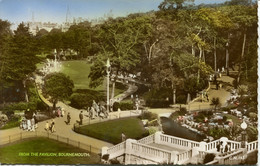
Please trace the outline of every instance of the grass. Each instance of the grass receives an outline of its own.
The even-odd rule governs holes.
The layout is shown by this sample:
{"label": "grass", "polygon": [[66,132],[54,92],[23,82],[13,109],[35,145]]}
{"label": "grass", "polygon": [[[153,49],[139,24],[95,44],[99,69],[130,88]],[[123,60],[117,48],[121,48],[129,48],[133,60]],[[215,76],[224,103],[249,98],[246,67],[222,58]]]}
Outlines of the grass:
{"label": "grass", "polygon": [[[72,61],[66,61],[62,62],[62,67],[61,72],[67,75],[72,79],[74,83],[75,89],[90,89],[98,91],[101,93],[105,93],[106,87],[106,83],[104,80],[103,84],[102,84],[95,88],[91,88],[89,87],[90,79],[88,76],[90,72],[91,64],[90,64],[85,61],[79,60],[76,60]],[[115,96],[125,91],[127,88],[125,85],[117,83],[115,87]],[[113,88],[110,88],[110,92],[111,90]]]}
{"label": "grass", "polygon": [[90,125],[83,126],[78,129],[78,132],[85,135],[99,139],[105,141],[115,144],[117,144],[121,142],[121,133],[123,132],[126,136],[127,138],[138,139],[148,135],[148,133],[144,128],[142,123],[141,120],[135,117],[136,118],[126,118],[109,121]]}
{"label": "grass", "polygon": [[[1,164],[74,164],[72,165],[79,164],[99,164],[100,162],[100,157],[96,154],[91,154],[89,153],[90,156],[79,157],[77,156],[70,157],[64,156],[53,156],[49,157],[45,156],[32,156],[31,153],[58,153],[88,153],[87,151],[76,148],[63,143],[52,140],[45,138],[35,138],[37,139],[33,139],[25,140],[22,142],[6,146],[0,148],[0,158]],[[31,154],[29,156],[21,155],[21,153],[27,153]]]}
{"label": "grass", "polygon": [[[88,76],[90,72],[90,70],[91,64],[89,64],[85,61],[80,60],[76,60],[74,61],[66,61],[62,62],[62,67],[61,72],[62,72],[70,77],[74,82],[75,89],[90,89],[89,85],[90,79]],[[100,91],[104,90],[105,87],[102,85],[101,85],[94,89]]]}

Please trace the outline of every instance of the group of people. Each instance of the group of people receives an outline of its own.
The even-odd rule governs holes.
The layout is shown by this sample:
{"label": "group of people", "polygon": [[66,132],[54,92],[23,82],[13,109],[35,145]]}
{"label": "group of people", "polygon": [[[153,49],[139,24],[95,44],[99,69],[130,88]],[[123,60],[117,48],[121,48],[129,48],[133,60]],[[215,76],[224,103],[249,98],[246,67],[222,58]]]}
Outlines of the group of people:
{"label": "group of people", "polygon": [[24,119],[23,117],[20,124],[20,128],[24,130],[31,131],[35,131],[38,127],[38,120],[36,116],[36,113],[27,109],[24,113]]}
{"label": "group of people", "polygon": [[53,118],[50,124],[49,123],[47,120],[45,125],[45,129],[48,133],[48,131],[52,132],[52,133],[56,131],[55,124],[55,122]]}
{"label": "group of people", "polygon": [[231,148],[230,143],[222,142],[221,140],[221,142],[217,144],[217,152],[224,153],[231,151]]}
{"label": "group of people", "polygon": [[64,108],[58,107],[56,111],[54,108],[53,113],[53,118],[58,117],[63,117],[65,115],[65,111]]}

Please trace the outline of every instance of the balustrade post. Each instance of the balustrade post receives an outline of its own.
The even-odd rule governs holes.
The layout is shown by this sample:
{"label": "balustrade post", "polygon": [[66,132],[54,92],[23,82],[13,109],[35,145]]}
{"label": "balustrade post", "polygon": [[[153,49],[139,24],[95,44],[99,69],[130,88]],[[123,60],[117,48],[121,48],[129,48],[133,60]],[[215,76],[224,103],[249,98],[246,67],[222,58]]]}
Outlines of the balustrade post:
{"label": "balustrade post", "polygon": [[154,142],[158,144],[160,144],[161,140],[161,138],[162,132],[157,131],[154,135],[155,135],[154,139],[155,141]]}

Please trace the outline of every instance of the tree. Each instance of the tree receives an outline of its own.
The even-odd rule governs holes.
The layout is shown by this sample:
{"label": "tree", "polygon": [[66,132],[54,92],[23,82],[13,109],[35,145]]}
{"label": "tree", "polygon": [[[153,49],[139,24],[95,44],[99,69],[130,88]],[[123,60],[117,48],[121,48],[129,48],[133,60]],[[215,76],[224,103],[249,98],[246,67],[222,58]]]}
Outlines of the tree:
{"label": "tree", "polygon": [[216,108],[214,108],[215,112],[216,112],[218,106],[220,105],[220,101],[218,97],[217,98],[213,97],[211,101],[210,105],[212,105]]}
{"label": "tree", "polygon": [[185,6],[190,2],[194,2],[194,0],[165,0],[161,3],[160,4],[158,8],[161,10],[166,10],[179,9],[183,8]]}
{"label": "tree", "polygon": [[53,104],[53,109],[56,109],[56,105],[59,100],[62,101],[69,98],[73,91],[74,85],[73,81],[67,76],[65,74],[61,73],[53,73],[46,76],[45,75],[44,82],[43,93],[51,97],[51,101]]}
{"label": "tree", "polygon": [[138,51],[139,46],[143,44],[145,34],[146,34],[149,27],[149,18],[144,16],[138,16],[132,15],[127,18],[121,18],[113,19],[111,18],[99,27],[97,36],[98,34],[99,51],[96,60],[91,68],[91,71],[89,75],[91,79],[90,86],[95,87],[103,82],[103,78],[105,74],[105,63],[108,57],[111,62],[111,71],[113,78],[113,85],[111,97],[112,99],[113,97],[115,87],[115,83],[120,72],[125,75],[129,73],[133,73],[136,71],[136,67],[140,62],[140,54]]}
{"label": "tree", "polygon": [[29,31],[29,27],[24,25],[22,22],[14,32],[14,36],[10,39],[5,48],[5,53],[3,57],[3,62],[1,68],[1,79],[5,80],[7,82],[15,84],[19,86],[21,84],[24,86],[25,98],[28,103],[28,97],[26,89],[26,81],[29,77],[30,74],[36,69],[36,65],[39,61],[39,58],[36,57],[37,50],[38,50],[35,44],[36,43],[34,39]]}

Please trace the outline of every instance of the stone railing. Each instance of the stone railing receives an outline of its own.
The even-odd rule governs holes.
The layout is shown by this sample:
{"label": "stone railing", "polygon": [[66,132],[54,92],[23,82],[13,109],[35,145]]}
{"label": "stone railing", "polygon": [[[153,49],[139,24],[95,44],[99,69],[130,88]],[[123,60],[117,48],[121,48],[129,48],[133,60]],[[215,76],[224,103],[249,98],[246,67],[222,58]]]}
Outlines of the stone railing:
{"label": "stone railing", "polygon": [[220,162],[218,160],[214,160],[212,161],[205,164],[206,165],[216,165]]}
{"label": "stone railing", "polygon": [[229,140],[226,142],[230,144],[231,151],[238,149],[241,147],[241,142],[231,141],[233,140]]}
{"label": "stone railing", "polygon": [[154,147],[153,147],[135,142],[131,142],[131,148],[130,150],[132,155],[134,155],[143,158],[160,163],[170,163],[171,159],[171,152],[166,150],[161,149]]}
{"label": "stone railing", "polygon": [[220,140],[217,140],[210,142],[205,145],[205,151],[210,151],[218,149],[217,148],[217,146],[220,142]]}
{"label": "stone railing", "polygon": [[152,135],[145,137],[137,141],[137,143],[146,144],[150,144],[155,142],[155,134],[152,134]]}
{"label": "stone railing", "polygon": [[178,154],[177,155],[177,164],[183,164],[187,162],[188,160],[192,158],[192,150],[189,150],[182,153]]}
{"label": "stone railing", "polygon": [[222,157],[220,156],[215,157],[215,160],[218,160],[218,163],[221,165],[235,165],[239,164],[245,159],[247,158],[244,155],[246,154],[246,150],[244,149],[238,149],[240,150],[236,150],[232,153],[226,155]]}
{"label": "stone railing", "polygon": [[112,159],[119,156],[124,154],[125,153],[126,145],[126,141],[123,142],[118,144],[108,149],[107,150],[107,154],[109,154],[109,159]]}
{"label": "stone railing", "polygon": [[182,147],[188,148],[199,147],[200,143],[198,142],[185,139],[177,137],[167,135],[163,134],[159,134],[159,136],[159,140],[156,139],[156,137],[158,137],[156,132],[155,136],[155,144],[156,143],[157,143],[173,147],[175,147],[184,148]]}
{"label": "stone railing", "polygon": [[249,143],[247,143],[246,148],[248,153],[252,152],[253,151],[258,149],[258,140],[254,141]]}

